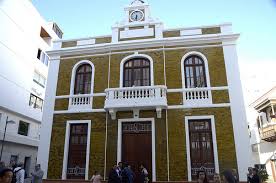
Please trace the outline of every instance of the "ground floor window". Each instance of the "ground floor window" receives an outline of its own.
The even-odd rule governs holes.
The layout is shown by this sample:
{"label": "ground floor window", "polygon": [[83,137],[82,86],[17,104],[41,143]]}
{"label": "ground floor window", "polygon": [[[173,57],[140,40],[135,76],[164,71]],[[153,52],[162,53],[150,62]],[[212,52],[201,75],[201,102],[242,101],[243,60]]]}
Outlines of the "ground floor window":
{"label": "ground floor window", "polygon": [[190,151],[191,168],[191,172],[192,180],[197,180],[197,171],[202,170],[206,171],[207,175],[211,178],[215,172],[214,152],[213,145],[212,132],[211,123],[211,119],[191,119],[193,120],[188,120]]}
{"label": "ground floor window", "polygon": [[67,179],[85,179],[86,165],[87,140],[88,132],[88,125],[87,123],[85,124],[71,124],[70,127],[69,148],[68,154],[67,175]]}

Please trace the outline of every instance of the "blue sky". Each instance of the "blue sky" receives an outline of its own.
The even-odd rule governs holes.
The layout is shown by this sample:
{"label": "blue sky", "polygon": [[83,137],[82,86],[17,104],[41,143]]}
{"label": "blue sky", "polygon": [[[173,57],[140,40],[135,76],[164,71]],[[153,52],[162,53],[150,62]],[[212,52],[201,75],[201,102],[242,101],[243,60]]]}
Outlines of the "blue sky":
{"label": "blue sky", "polygon": [[[158,18],[164,22],[165,28],[185,27],[217,24],[227,22],[232,22],[234,32],[242,34],[238,42],[238,52],[242,75],[251,75],[258,71],[253,71],[262,67],[264,71],[266,67],[274,66],[273,72],[276,67],[276,0],[189,0],[171,0],[167,1],[163,0],[147,0],[151,7],[151,13],[154,18]],[[121,20],[124,16],[123,7],[131,2],[131,0],[32,0],[33,3],[43,17],[48,21],[56,21],[63,31],[65,39],[104,35],[111,34],[111,26],[116,22]],[[276,79],[266,82],[274,84]]]}

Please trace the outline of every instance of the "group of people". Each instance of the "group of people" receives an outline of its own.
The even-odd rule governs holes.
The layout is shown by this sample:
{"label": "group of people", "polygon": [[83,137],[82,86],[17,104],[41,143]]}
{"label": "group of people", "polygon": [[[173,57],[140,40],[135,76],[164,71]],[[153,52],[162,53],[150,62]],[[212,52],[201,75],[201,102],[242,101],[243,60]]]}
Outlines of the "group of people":
{"label": "group of people", "polygon": [[[7,166],[6,167],[4,162],[0,162],[0,183],[24,183],[24,181],[27,177],[26,173],[23,167],[23,163],[19,163],[17,164],[15,163],[8,167]],[[40,163],[35,166],[35,171],[31,173],[31,182],[34,183],[42,183],[42,180],[44,173],[41,169],[40,167]]]}
{"label": "group of people", "polygon": [[141,164],[139,168],[140,168],[140,172],[139,175],[135,175],[131,167],[132,166],[128,164],[124,164],[121,162],[119,162],[118,165],[114,165],[110,172],[109,173],[108,179],[108,183],[133,183],[135,178],[137,178],[141,181],[138,182],[144,183],[148,183],[149,181],[149,175],[147,169]]}
{"label": "group of people", "polygon": [[[214,174],[212,183],[238,183],[239,181],[238,175],[236,170],[234,169],[232,170],[225,170],[222,174],[222,176],[219,175],[221,174],[216,173]],[[197,182],[200,183],[209,183],[208,177],[206,172],[202,170],[201,170],[197,172]]]}

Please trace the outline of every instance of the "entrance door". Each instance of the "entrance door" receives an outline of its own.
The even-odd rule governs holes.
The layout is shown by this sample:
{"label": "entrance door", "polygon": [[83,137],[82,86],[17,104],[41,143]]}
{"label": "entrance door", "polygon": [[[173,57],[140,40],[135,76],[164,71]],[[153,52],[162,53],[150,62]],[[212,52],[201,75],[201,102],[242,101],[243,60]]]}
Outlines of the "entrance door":
{"label": "entrance door", "polygon": [[136,176],[134,182],[134,183],[138,183],[141,182],[140,165],[143,164],[148,171],[149,175],[150,180],[151,179],[152,171],[152,143],[151,122],[127,122],[122,124],[122,162],[131,165],[132,169],[134,172]]}
{"label": "entrance door", "polygon": [[197,172],[200,170],[205,170],[209,178],[213,178],[212,177],[215,171],[214,157],[213,146],[212,136],[211,123],[210,119],[204,119],[202,120],[189,120],[189,130],[190,146],[191,168],[192,176],[192,180],[197,180]]}

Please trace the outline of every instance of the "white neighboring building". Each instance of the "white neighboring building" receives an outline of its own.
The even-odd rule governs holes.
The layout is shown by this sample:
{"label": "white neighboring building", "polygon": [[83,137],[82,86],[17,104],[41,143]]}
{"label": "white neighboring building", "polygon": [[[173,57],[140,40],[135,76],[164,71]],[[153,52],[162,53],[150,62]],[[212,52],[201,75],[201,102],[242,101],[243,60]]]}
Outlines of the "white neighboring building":
{"label": "white neighboring building", "polygon": [[[62,38],[62,32],[55,23],[46,22],[40,15],[32,4],[30,0],[0,0],[0,20],[1,24],[0,33],[0,120],[0,151],[3,150],[2,156],[0,160],[9,165],[11,161],[23,162],[28,174],[32,171],[36,162],[38,148],[40,136],[40,129],[42,118],[42,109],[48,70],[48,57],[45,53],[52,45],[52,41]],[[4,133],[6,121],[14,121],[15,123],[8,122],[5,139],[3,144]]]}
{"label": "white neighboring building", "polygon": [[250,123],[251,138],[252,154],[253,163],[261,167],[265,167],[269,175],[271,180],[276,181],[276,114],[276,86],[255,101],[249,106],[255,109],[256,119],[255,121]]}

